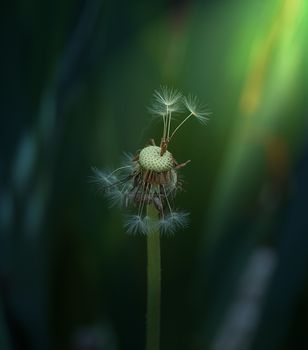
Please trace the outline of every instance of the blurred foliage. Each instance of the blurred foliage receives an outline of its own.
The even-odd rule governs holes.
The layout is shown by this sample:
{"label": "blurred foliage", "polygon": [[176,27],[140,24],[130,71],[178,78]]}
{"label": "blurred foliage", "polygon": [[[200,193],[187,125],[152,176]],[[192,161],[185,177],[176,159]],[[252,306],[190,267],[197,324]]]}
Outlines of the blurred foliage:
{"label": "blurred foliage", "polygon": [[1,113],[2,123],[0,143],[0,349],[144,349],[145,317],[145,237],[129,237],[123,233],[121,210],[109,208],[88,182],[92,165],[105,168],[118,166],[123,151],[133,153],[152,137],[159,137],[159,126],[146,110],[153,90],[163,83],[198,95],[213,113],[212,121],[204,128],[192,122],[178,136],[171,149],[178,161],[193,160],[182,172],[186,189],[178,198],[178,205],[191,212],[191,227],[172,238],[162,237],[163,290],[162,295],[162,349],[285,350],[307,347],[308,302],[307,277],[308,268],[307,207],[308,148],[307,137],[307,43],[308,5],[304,0],[245,1],[241,0],[157,2],[79,1],[36,1],[2,3],[1,20],[2,47],[1,62]]}

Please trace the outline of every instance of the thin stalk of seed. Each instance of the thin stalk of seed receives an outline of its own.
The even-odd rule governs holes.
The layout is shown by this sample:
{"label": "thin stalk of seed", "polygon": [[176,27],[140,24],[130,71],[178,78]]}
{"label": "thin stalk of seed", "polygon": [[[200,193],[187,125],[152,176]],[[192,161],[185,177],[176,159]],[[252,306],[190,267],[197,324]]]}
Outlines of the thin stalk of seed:
{"label": "thin stalk of seed", "polygon": [[167,116],[163,115],[163,135],[162,139],[164,140],[166,137],[166,117]]}
{"label": "thin stalk of seed", "polygon": [[170,137],[170,141],[174,135],[183,124],[194,114],[192,113],[188,115],[175,129],[172,133]]}
{"label": "thin stalk of seed", "polygon": [[168,123],[167,136],[167,140],[169,140],[170,131],[171,125],[171,113],[169,110]]}
{"label": "thin stalk of seed", "polygon": [[[149,231],[147,235],[147,323],[146,346],[146,350],[159,350],[160,346],[160,314],[161,308],[160,304],[161,290],[161,267],[160,244],[160,234],[158,225],[150,224]],[[157,209],[151,204],[147,204],[147,213],[150,223],[157,223],[159,219]]]}

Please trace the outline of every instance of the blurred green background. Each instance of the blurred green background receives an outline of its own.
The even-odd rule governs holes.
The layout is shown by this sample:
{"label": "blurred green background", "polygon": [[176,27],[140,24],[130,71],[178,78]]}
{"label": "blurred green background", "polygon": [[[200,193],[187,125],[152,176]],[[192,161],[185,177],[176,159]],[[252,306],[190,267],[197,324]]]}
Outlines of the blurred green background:
{"label": "blurred green background", "polygon": [[197,95],[212,111],[212,119],[206,128],[192,121],[178,134],[171,148],[178,161],[193,160],[182,172],[186,190],[177,197],[178,206],[190,212],[191,226],[173,237],[162,237],[162,349],[223,350],[276,350],[307,349],[308,309],[308,138],[307,103],[308,72],[308,3],[304,0],[285,0],[147,1],[59,0],[17,0],[1,4],[1,47],[0,228],[0,350],[67,349],[87,350],[144,349],[145,333],[146,245],[144,236],[127,236],[122,229],[122,210],[111,209],[88,181],[92,165],[104,169],[118,167],[123,152],[135,152],[152,137],[160,137],[160,126],[147,111],[153,91],[162,83]]}

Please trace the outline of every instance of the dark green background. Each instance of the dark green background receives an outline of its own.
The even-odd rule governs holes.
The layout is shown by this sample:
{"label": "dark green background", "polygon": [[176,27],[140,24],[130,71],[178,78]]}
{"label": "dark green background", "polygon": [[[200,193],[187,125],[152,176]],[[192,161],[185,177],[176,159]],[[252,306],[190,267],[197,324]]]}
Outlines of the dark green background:
{"label": "dark green background", "polygon": [[[177,205],[190,213],[190,227],[172,237],[162,237],[162,349],[255,350],[290,350],[307,348],[308,243],[307,206],[308,189],[307,96],[307,38],[308,8],[306,0],[239,0],[151,2],[87,0],[20,1],[4,1],[1,6],[1,25],[0,234],[0,349],[96,349],[144,349],[145,332],[146,254],[145,236],[127,236],[122,229],[122,210],[111,209],[88,181],[92,165],[103,169],[119,167],[123,152],[134,152],[142,147],[150,137],[160,138],[160,125],[147,111],[153,91],[162,83],[197,95],[213,113],[211,121],[206,128],[191,120],[169,146],[178,161],[193,160],[181,173],[185,180],[185,191],[178,196]],[[222,340],[227,342],[222,348],[217,345]]]}

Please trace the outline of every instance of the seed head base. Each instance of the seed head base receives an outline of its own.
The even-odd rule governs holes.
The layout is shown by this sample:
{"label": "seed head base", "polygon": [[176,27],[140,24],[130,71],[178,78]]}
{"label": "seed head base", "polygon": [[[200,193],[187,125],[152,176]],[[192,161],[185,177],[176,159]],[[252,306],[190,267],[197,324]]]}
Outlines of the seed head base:
{"label": "seed head base", "polygon": [[169,171],[173,168],[174,164],[173,156],[167,149],[163,155],[161,155],[161,148],[157,146],[148,146],[144,148],[140,151],[139,158],[139,163],[142,168],[146,171],[163,172]]}

